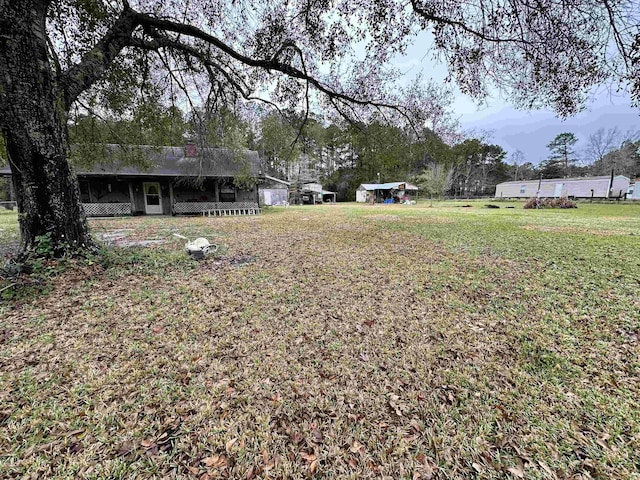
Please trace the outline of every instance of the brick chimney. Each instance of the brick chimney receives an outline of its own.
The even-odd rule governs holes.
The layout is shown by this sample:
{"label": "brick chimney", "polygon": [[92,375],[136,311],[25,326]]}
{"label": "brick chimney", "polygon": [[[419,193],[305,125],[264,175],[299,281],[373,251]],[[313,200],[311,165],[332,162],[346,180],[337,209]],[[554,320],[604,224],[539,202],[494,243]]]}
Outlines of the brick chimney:
{"label": "brick chimney", "polygon": [[197,148],[195,144],[190,142],[191,143],[186,143],[184,148],[185,152],[185,157],[191,158],[196,157],[197,157]]}

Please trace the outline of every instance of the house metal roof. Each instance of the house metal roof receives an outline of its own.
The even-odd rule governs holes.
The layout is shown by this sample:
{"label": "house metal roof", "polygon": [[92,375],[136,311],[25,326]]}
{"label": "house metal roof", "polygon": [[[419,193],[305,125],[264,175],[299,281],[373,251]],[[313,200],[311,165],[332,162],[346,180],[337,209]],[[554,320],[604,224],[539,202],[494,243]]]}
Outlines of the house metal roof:
{"label": "house metal roof", "polygon": [[[589,181],[610,179],[612,177],[609,175],[604,175],[602,176],[580,177],[564,178],[542,179],[542,183],[553,183],[575,181]],[[497,185],[514,184],[537,183],[541,180],[537,179],[533,179],[531,180],[527,180],[513,181],[503,182]],[[615,175],[614,178],[623,178],[629,180],[629,178],[625,176],[621,175]]]}
{"label": "house metal roof", "polygon": [[[239,152],[221,148],[198,148],[195,157],[186,157],[184,147],[176,147],[137,145],[96,145],[96,157],[104,157],[103,161],[92,163],[90,158],[76,167],[76,171],[79,176],[178,176],[233,177],[241,174],[260,175],[260,164],[257,152],[246,150]],[[9,166],[0,169],[0,175],[11,175]],[[132,165],[132,159],[136,156],[143,156],[142,160]],[[136,165],[146,163],[145,167]]]}
{"label": "house metal roof", "polygon": [[405,184],[405,190],[418,190],[418,187],[408,182],[388,182],[390,183],[370,184],[361,184],[361,187],[365,190],[369,191],[378,190],[388,190],[396,188],[400,185]]}

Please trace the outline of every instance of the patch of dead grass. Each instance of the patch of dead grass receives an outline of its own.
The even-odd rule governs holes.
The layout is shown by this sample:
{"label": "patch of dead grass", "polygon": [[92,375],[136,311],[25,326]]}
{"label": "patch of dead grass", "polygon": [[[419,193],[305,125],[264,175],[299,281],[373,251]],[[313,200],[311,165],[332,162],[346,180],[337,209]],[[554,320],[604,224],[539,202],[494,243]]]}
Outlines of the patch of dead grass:
{"label": "patch of dead grass", "polygon": [[521,227],[526,230],[533,230],[541,232],[545,232],[567,234],[597,235],[601,236],[622,235],[629,235],[630,232],[623,230],[599,229],[595,230],[584,227],[568,226],[535,225],[526,225]]}

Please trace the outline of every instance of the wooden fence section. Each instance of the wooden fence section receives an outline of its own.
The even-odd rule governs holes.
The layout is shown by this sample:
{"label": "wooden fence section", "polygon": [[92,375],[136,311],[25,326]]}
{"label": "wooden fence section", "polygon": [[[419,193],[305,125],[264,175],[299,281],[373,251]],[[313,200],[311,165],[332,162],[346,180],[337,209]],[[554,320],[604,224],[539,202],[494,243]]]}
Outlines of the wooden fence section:
{"label": "wooden fence section", "polygon": [[173,214],[201,214],[204,216],[216,216],[239,215],[256,215],[260,213],[260,209],[257,202],[178,202],[173,205]]}
{"label": "wooden fence section", "polygon": [[83,207],[87,216],[89,217],[104,216],[121,216],[132,215],[132,207],[131,203],[82,203]]}

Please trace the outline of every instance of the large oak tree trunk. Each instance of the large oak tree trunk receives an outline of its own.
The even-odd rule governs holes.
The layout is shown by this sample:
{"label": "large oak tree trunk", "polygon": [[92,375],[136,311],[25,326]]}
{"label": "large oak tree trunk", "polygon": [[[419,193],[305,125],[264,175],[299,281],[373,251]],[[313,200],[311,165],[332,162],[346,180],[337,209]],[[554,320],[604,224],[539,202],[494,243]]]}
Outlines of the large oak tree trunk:
{"label": "large oak tree trunk", "polygon": [[8,157],[18,206],[23,249],[28,250],[37,242],[37,237],[49,234],[54,255],[60,255],[71,250],[82,249],[91,245],[85,214],[81,205],[77,180],[67,160],[68,142],[66,122],[67,112],[62,96],[55,83],[51,65],[48,59],[45,26],[48,2],[41,0],[20,1],[0,0],[0,126],[6,141]]}

